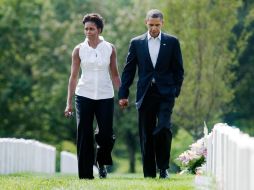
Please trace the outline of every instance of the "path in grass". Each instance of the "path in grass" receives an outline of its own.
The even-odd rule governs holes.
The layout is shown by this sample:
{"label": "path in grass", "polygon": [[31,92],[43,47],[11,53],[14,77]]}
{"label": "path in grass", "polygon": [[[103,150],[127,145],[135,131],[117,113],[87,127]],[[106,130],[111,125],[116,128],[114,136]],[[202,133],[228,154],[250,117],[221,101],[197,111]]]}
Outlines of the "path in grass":
{"label": "path in grass", "polygon": [[169,179],[164,180],[160,179],[144,179],[141,174],[109,174],[107,179],[100,179],[96,176],[95,180],[80,180],[75,176],[71,176],[57,175],[51,176],[35,174],[16,174],[14,175],[0,176],[0,189],[3,190],[52,190],[63,190],[67,189],[74,190],[134,190],[164,190],[168,189],[173,190],[194,190],[194,175],[171,175]]}

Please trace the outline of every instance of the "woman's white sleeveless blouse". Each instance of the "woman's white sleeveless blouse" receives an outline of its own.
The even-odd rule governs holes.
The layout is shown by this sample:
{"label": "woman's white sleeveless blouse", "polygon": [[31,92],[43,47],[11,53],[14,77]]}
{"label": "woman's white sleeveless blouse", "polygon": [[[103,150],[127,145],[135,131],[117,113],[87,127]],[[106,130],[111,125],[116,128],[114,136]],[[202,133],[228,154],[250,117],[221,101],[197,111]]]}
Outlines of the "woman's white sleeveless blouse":
{"label": "woman's white sleeveless blouse", "polygon": [[81,67],[82,73],[77,85],[76,89],[75,94],[81,96],[96,100],[101,99],[105,99],[114,97],[114,92],[112,82],[109,71],[110,59],[112,52],[112,45],[104,40],[99,43],[95,49],[89,46],[87,40],[80,44],[79,54],[81,61]]}

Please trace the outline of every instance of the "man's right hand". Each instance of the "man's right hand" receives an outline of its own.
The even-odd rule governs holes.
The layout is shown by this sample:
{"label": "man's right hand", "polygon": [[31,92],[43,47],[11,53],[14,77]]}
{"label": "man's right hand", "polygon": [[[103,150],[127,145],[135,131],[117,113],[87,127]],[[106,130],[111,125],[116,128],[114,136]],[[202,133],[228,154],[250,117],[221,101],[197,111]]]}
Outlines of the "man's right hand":
{"label": "man's right hand", "polygon": [[123,109],[127,107],[128,105],[128,99],[120,99],[119,101],[119,105],[121,109]]}

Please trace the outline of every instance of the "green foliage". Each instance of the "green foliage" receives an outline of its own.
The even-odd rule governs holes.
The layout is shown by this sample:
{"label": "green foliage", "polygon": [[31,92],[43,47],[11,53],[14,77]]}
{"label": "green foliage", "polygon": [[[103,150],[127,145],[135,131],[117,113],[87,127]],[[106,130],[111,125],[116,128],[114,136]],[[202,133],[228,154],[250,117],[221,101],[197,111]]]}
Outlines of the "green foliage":
{"label": "green foliage", "polygon": [[239,5],[239,1],[201,1],[203,0],[193,1],[189,0],[180,2],[175,0],[167,3],[164,11],[167,15],[165,27],[165,30],[169,31],[179,37],[182,48],[185,71],[185,77],[180,98],[177,99],[175,109],[173,120],[177,126],[183,127],[191,133],[197,140],[202,134],[202,124],[204,120],[210,125],[220,121],[223,115],[228,112],[228,105],[232,100],[234,96],[234,89],[231,88],[231,83],[235,76],[231,69],[235,63],[233,60],[233,53],[228,50],[228,41],[232,35],[231,30],[236,23],[237,9]]}
{"label": "green foliage", "polygon": [[75,154],[77,153],[75,144],[73,142],[64,140],[64,141],[61,142],[61,150],[64,150],[72,153]]}
{"label": "green foliage", "polygon": [[3,1],[0,9],[1,21],[1,33],[3,33],[0,38],[0,50],[1,54],[0,58],[1,82],[0,86],[1,90],[1,100],[0,98],[1,110],[1,124],[3,128],[1,131],[1,135],[8,136],[15,131],[15,136],[21,136],[22,131],[26,128],[25,123],[31,123],[33,122],[27,118],[31,116],[29,112],[29,103],[32,99],[31,94],[33,84],[31,67],[32,63],[30,59],[35,52],[35,43],[38,38],[38,28],[42,3],[38,1],[32,3],[28,1]]}
{"label": "green foliage", "polygon": [[[120,154],[115,154],[115,156],[113,156],[113,160],[114,162],[113,166],[108,167],[108,170],[109,168],[111,172],[116,173],[123,174],[130,173],[130,161],[127,156],[119,155]],[[141,156],[136,156],[135,167],[135,173],[142,173],[143,171]],[[120,150],[124,150],[126,149],[125,147]],[[118,145],[117,149],[120,149]],[[140,153],[137,154],[140,155]],[[131,173],[133,173],[132,171]]]}
{"label": "green foliage", "polygon": [[196,174],[196,172],[197,168],[201,167],[205,162],[205,158],[206,157],[202,156],[198,158],[196,158],[192,160],[188,163],[188,166],[186,166],[182,165],[181,168],[182,172],[186,173],[195,174]]}
{"label": "green foliage", "polygon": [[201,167],[203,163],[204,165],[205,159],[204,155],[203,157],[202,155],[199,159],[191,161],[190,165],[189,170],[190,173],[195,174],[196,172],[196,168],[200,167],[200,165]]}
{"label": "green foliage", "polygon": [[245,1],[244,5],[239,11],[238,18],[238,22],[234,29],[236,36],[231,42],[233,47],[236,47],[236,54],[235,59],[240,63],[233,68],[236,74],[236,79],[232,83],[232,85],[235,90],[235,97],[232,104],[233,110],[225,117],[228,122],[238,127],[243,131],[248,133],[254,137],[254,131],[252,126],[254,125],[253,115],[253,111],[254,102],[253,98],[254,92],[254,88],[252,84],[252,81],[254,77],[254,67],[253,63],[254,59],[254,54],[253,56],[254,49],[252,44],[254,43],[254,35],[253,31],[254,25],[254,3],[250,1]]}

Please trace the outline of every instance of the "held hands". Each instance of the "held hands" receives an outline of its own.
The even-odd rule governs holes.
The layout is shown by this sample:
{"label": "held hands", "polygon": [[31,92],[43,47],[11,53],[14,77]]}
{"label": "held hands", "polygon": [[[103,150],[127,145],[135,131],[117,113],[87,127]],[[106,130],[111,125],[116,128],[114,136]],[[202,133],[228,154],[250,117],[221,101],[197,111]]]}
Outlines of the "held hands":
{"label": "held hands", "polygon": [[120,99],[119,101],[119,105],[121,109],[123,109],[127,107],[128,105],[128,99]]}
{"label": "held hands", "polygon": [[73,114],[72,106],[68,106],[68,104],[65,109],[64,114],[65,117],[69,118],[74,115]]}

